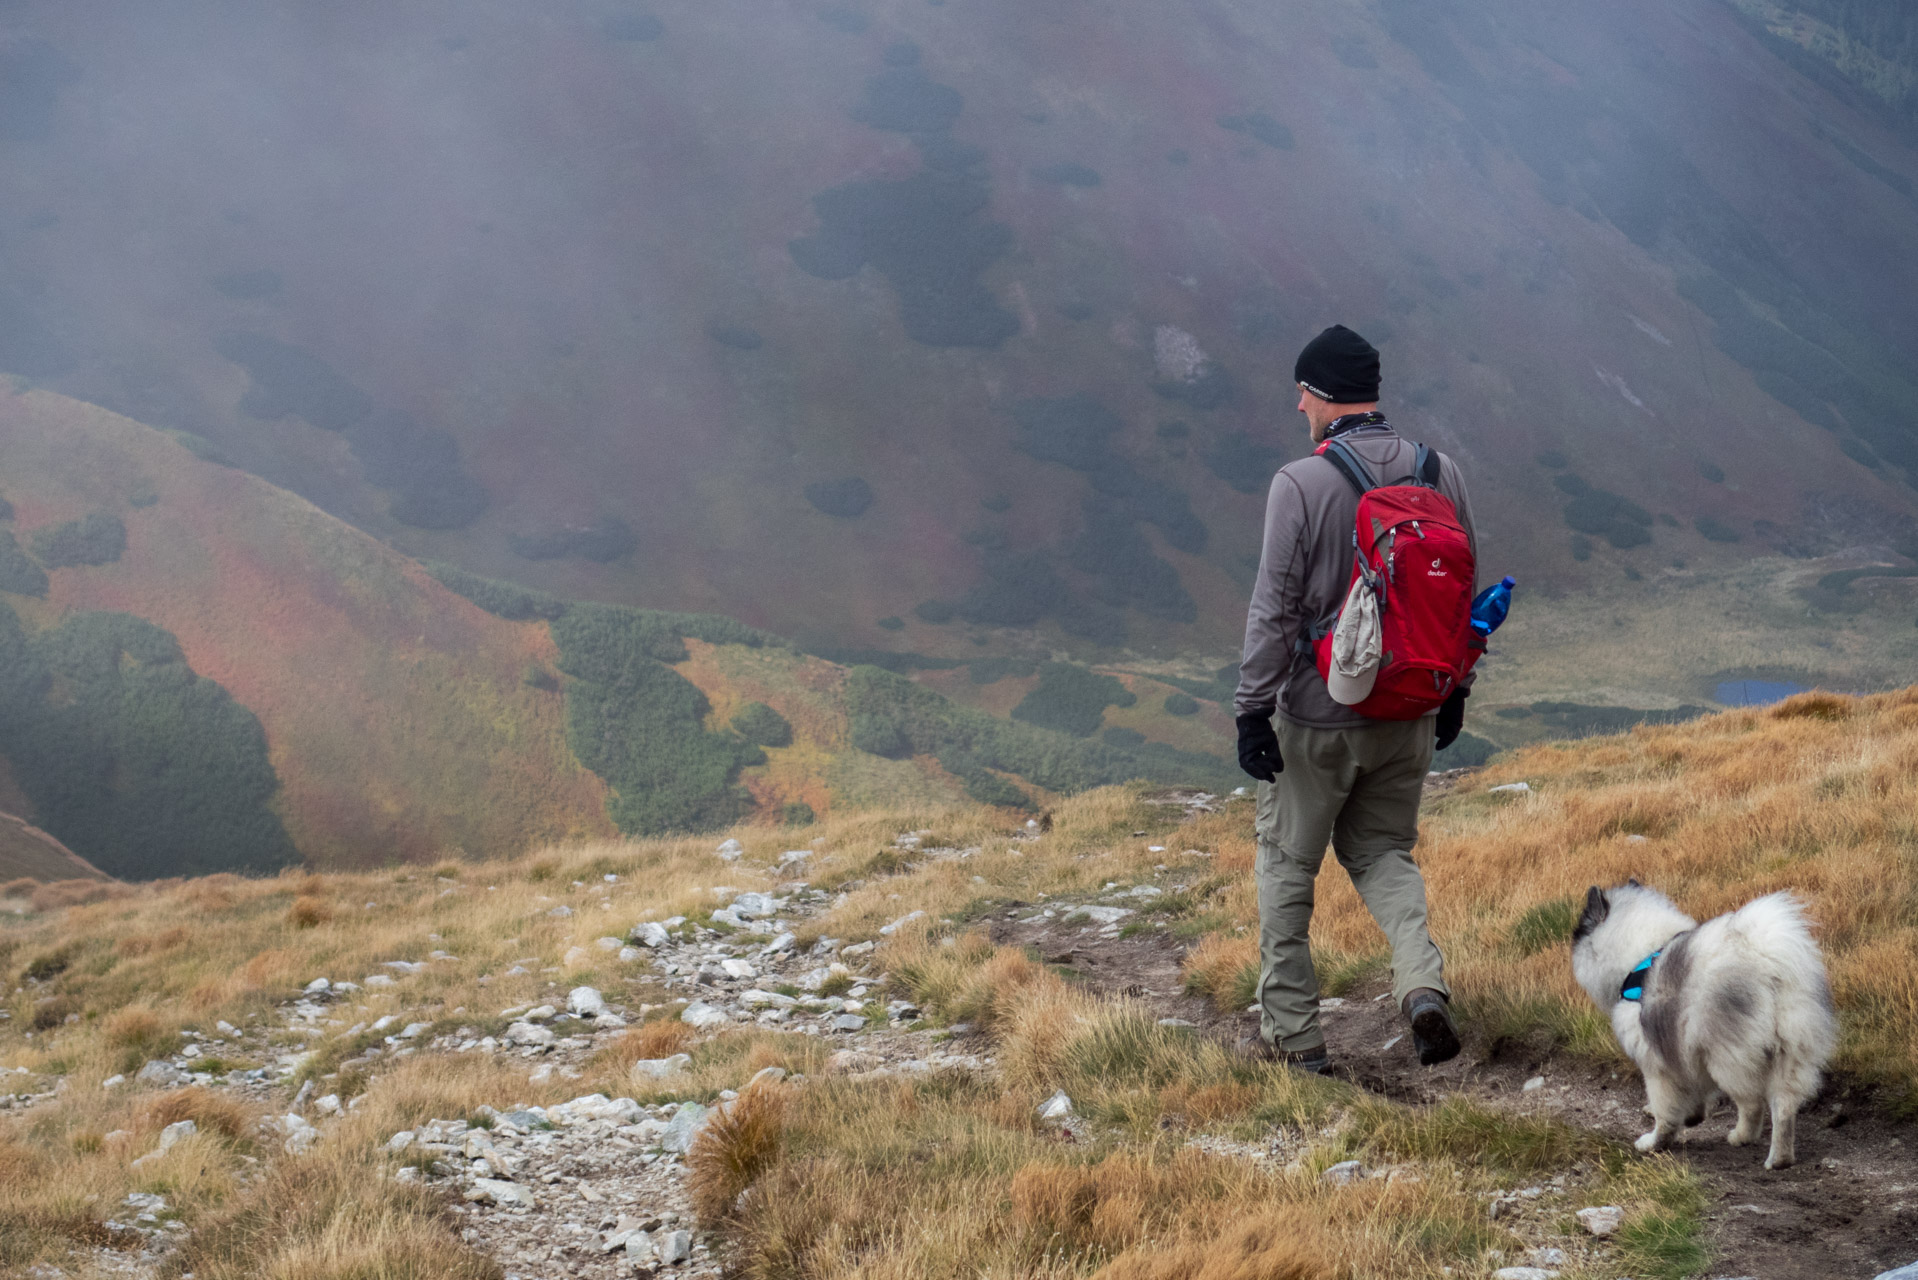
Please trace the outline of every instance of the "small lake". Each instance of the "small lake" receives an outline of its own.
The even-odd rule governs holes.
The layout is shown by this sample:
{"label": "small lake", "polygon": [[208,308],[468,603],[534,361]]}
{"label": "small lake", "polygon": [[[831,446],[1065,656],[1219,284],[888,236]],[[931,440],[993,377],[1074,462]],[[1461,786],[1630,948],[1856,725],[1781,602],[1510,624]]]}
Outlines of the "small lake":
{"label": "small lake", "polygon": [[1735,680],[1718,683],[1714,698],[1722,704],[1735,707],[1768,705],[1805,691],[1801,685],[1791,682],[1752,680]]}

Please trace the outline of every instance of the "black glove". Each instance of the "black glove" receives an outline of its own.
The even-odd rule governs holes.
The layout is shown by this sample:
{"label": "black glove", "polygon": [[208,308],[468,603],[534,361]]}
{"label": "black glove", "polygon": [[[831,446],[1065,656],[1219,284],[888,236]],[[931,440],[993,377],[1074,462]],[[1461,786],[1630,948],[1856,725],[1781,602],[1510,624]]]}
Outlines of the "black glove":
{"label": "black glove", "polygon": [[1243,771],[1258,781],[1273,782],[1284,767],[1270,713],[1260,714],[1240,714],[1236,720],[1238,731],[1238,760]]}
{"label": "black glove", "polygon": [[1465,699],[1470,695],[1464,687],[1456,688],[1440,707],[1436,717],[1436,750],[1442,751],[1454,744],[1462,731]]}

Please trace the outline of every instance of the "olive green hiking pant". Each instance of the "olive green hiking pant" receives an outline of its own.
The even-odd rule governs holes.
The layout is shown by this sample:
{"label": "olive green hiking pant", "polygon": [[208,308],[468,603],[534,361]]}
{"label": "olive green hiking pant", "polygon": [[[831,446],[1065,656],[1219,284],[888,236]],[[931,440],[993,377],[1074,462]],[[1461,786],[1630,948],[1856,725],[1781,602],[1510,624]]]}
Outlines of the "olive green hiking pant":
{"label": "olive green hiking pant", "polygon": [[1428,934],[1425,883],[1412,857],[1422,790],[1434,752],[1434,725],[1430,718],[1339,729],[1309,728],[1278,717],[1275,722],[1284,769],[1275,782],[1258,784],[1256,878],[1259,904],[1261,958],[1258,991],[1262,1037],[1287,1052],[1309,1050],[1325,1044],[1318,1017],[1319,988],[1307,940],[1316,879],[1329,843],[1391,945],[1395,1002],[1421,987],[1447,994],[1441,954]]}

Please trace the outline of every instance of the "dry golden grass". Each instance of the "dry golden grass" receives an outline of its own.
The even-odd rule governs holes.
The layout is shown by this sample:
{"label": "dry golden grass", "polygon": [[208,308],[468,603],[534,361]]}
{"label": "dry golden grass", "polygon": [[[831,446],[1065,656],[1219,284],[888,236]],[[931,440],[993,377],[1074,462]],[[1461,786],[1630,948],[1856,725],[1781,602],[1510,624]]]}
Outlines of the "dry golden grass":
{"label": "dry golden grass", "polygon": [[778,1157],[783,1137],[785,1110],[792,1091],[787,1085],[773,1081],[760,1081],[717,1112],[702,1131],[688,1154],[689,1185],[697,1217],[707,1224],[719,1223],[734,1214],[738,1199]]}
{"label": "dry golden grass", "polygon": [[[70,1250],[109,1242],[103,1223],[130,1190],[159,1189],[196,1232],[181,1263],[204,1277],[482,1277],[497,1274],[453,1237],[430,1194],[393,1184],[383,1142],[394,1130],[512,1102],[551,1103],[582,1092],[707,1100],[775,1064],[809,1081],[747,1108],[699,1158],[703,1209],[724,1219],[740,1276],[900,1276],[1433,1278],[1511,1243],[1472,1197],[1502,1170],[1603,1169],[1607,1194],[1687,1229],[1688,1182],[1662,1165],[1631,1162],[1579,1131],[1454,1105],[1415,1113],[1325,1082],[1241,1061],[1128,1003],[1093,1000],[1021,952],[995,948],[969,923],[983,912],[1149,882],[1165,891],[1132,927],[1165,926],[1197,941],[1187,975],[1194,986],[1236,1001],[1256,956],[1250,804],[1240,801],[1185,824],[1138,788],[1110,788],[1061,803],[1052,829],[1032,838],[989,809],[841,815],[808,829],[807,879],[846,894],[804,933],[857,941],[917,909],[927,914],[883,939],[877,962],[935,1020],[975,1022],[993,1035],[1000,1079],[853,1080],[826,1075],[821,1041],[753,1027],[694,1042],[676,1019],[638,1025],[576,1081],[536,1085],[502,1060],[424,1053],[385,1068],[314,1153],[291,1159],[216,1092],[153,1096],[98,1086],[217,1022],[266,1027],[313,976],[359,981],[389,960],[426,961],[426,969],[336,1007],[314,1042],[284,1032],[209,1051],[255,1066],[283,1052],[316,1051],[299,1077],[328,1075],[366,1043],[346,1025],[383,1016],[496,1029],[504,1008],[552,1000],[585,981],[631,1009],[668,1002],[647,971],[593,945],[646,919],[711,916],[715,886],[768,890],[793,832],[742,828],[743,860],[717,862],[714,837],[558,847],[521,862],[253,880],[228,875],[120,889],[121,896],[0,919],[9,1021],[0,1025],[0,1064],[65,1076],[60,1097],[0,1119],[0,1267],[71,1263]],[[1513,756],[1429,808],[1420,855],[1463,1013],[1494,1034],[1551,1038],[1591,1053],[1611,1053],[1609,1033],[1571,982],[1563,939],[1583,888],[1638,874],[1702,917],[1778,888],[1806,897],[1830,957],[1845,1033],[1841,1065],[1911,1091],[1918,1060],[1918,691],[1860,700],[1823,697]],[[1313,942],[1328,987],[1376,970],[1384,945],[1344,876],[1322,881]],[[1191,1131],[1259,1140],[1277,1125],[1304,1144],[1295,1173],[1180,1150]],[[1347,1155],[1409,1164],[1420,1178],[1328,1189],[1316,1171]],[[1033,1118],[1038,1102],[1063,1087],[1097,1136],[1069,1147]],[[632,1060],[691,1052],[690,1070],[642,1089],[626,1079]],[[133,1170],[176,1113],[202,1132]],[[1489,785],[1523,779],[1531,795],[1491,795]],[[925,833],[918,853],[894,843],[907,830]]]}

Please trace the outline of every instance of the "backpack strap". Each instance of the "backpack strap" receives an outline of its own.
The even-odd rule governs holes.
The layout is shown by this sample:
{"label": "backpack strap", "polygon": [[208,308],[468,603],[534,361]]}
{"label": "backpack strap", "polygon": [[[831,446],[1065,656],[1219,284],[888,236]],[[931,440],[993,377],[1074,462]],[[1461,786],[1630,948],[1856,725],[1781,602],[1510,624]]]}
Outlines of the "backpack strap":
{"label": "backpack strap", "polygon": [[1342,441],[1330,440],[1321,447],[1318,453],[1334,466],[1354,488],[1360,497],[1379,486],[1364,461]]}
{"label": "backpack strap", "polygon": [[1441,469],[1441,456],[1435,451],[1421,443],[1416,446],[1414,474],[1419,483],[1426,487],[1437,488]]}

